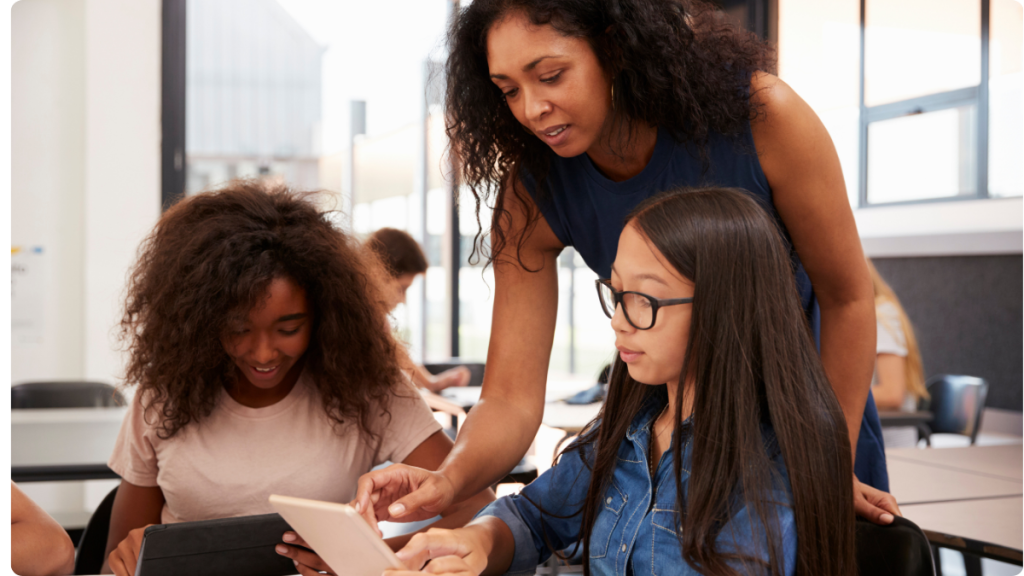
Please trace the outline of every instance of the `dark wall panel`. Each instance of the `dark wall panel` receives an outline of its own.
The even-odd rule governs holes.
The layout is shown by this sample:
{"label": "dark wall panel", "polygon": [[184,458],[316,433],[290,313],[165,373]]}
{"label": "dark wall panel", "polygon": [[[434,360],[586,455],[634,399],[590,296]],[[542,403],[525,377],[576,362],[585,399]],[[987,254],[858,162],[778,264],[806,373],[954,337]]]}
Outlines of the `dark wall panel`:
{"label": "dark wall panel", "polygon": [[898,295],[915,327],[927,376],[943,373],[974,375],[985,378],[991,385],[986,406],[1022,412],[1022,388],[1024,381],[1022,370],[1022,257],[1018,255],[1005,256],[928,257],[918,258],[880,258],[874,260],[876,267]]}

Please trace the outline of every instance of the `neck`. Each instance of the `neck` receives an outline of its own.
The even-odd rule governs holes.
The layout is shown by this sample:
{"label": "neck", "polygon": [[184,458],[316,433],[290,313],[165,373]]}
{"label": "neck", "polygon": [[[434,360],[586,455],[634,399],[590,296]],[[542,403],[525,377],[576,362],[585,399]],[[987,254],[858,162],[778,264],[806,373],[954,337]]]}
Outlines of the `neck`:
{"label": "neck", "polygon": [[629,126],[627,122],[609,118],[604,133],[586,153],[600,172],[613,181],[620,182],[636,176],[647,166],[653,154],[657,140],[657,127],[648,125],[638,126]]}
{"label": "neck", "polygon": [[241,370],[236,368],[236,378],[235,383],[227,388],[227,392],[235,401],[244,406],[252,408],[263,408],[273,405],[287,397],[296,384],[301,373],[304,362],[300,360],[294,364],[280,384],[268,389],[258,387],[251,384]]}
{"label": "neck", "polygon": [[682,402],[680,421],[688,419],[692,413],[693,407],[693,394],[694,386],[691,378],[685,383],[682,398],[679,398],[678,389],[678,382],[673,382],[667,383],[666,387],[669,401],[664,417],[670,419],[674,417],[677,403]]}

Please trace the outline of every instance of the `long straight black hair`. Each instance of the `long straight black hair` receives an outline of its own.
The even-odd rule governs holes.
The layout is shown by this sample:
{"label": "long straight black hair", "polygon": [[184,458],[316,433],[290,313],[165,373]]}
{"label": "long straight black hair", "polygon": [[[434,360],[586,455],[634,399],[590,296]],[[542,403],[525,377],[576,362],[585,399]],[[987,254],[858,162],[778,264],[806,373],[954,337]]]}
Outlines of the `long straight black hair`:
{"label": "long straight black hair", "polygon": [[[784,574],[780,525],[770,495],[780,478],[763,443],[762,423],[772,425],[790,480],[797,537],[796,574],[840,576],[854,574],[854,521],[851,453],[844,416],[820,362],[795,284],[793,268],[778,227],[765,210],[746,191],[725,188],[697,189],[681,188],[658,195],[639,205],[627,218],[680,274],[695,283],[692,317],[677,397],[683,399],[685,381],[693,382],[692,457],[687,490],[681,483],[682,427],[675,426],[672,451],[677,495],[677,529],[683,560],[702,573],[734,575],[736,563],[755,573]],[[589,538],[617,462],[618,449],[634,417],[657,387],[634,382],[622,361],[616,360],[611,375],[608,397],[595,423],[570,449],[593,454],[591,481],[581,510],[585,573],[589,574]],[[720,551],[716,541],[738,498],[748,506],[752,522],[767,531],[767,566],[763,566],[764,550]],[[682,401],[676,404],[675,422],[680,422]]]}

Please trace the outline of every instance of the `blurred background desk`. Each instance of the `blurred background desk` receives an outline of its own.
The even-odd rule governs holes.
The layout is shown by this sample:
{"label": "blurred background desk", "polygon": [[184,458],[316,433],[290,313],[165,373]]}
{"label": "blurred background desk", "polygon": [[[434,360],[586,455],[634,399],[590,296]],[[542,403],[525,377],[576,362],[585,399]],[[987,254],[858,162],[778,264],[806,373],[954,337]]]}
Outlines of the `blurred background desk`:
{"label": "blurred background desk", "polygon": [[127,408],[65,408],[55,409],[11,410],[11,465],[12,481],[25,482],[56,480],[81,480],[101,478],[119,478],[105,466],[111,453]]}

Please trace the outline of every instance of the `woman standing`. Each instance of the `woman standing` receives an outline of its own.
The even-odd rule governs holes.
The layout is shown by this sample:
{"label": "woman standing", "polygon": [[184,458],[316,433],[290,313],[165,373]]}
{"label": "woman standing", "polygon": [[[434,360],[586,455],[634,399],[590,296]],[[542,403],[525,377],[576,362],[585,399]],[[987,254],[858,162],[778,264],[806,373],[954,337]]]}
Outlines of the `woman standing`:
{"label": "woman standing", "polygon": [[[790,249],[802,303],[819,343],[823,363],[845,415],[855,458],[854,500],[857,513],[884,524],[899,510],[889,494],[877,416],[869,389],[874,359],[874,307],[872,290],[835,148],[819,119],[791,88],[772,74],[768,46],[729,25],[715,8],[697,0],[476,0],[461,13],[450,34],[447,95],[448,133],[466,185],[494,210],[489,256],[495,267],[495,300],[487,376],[481,397],[445,464],[435,473],[397,466],[362,477],[357,498],[367,518],[413,520],[425,517],[502,476],[527,449],[540,422],[557,306],[556,257],[565,246],[573,246],[600,277],[608,277],[625,217],[638,203],[663,190],[682,185],[716,185],[747,189],[774,218]],[[381,494],[371,507],[371,493]]]}

